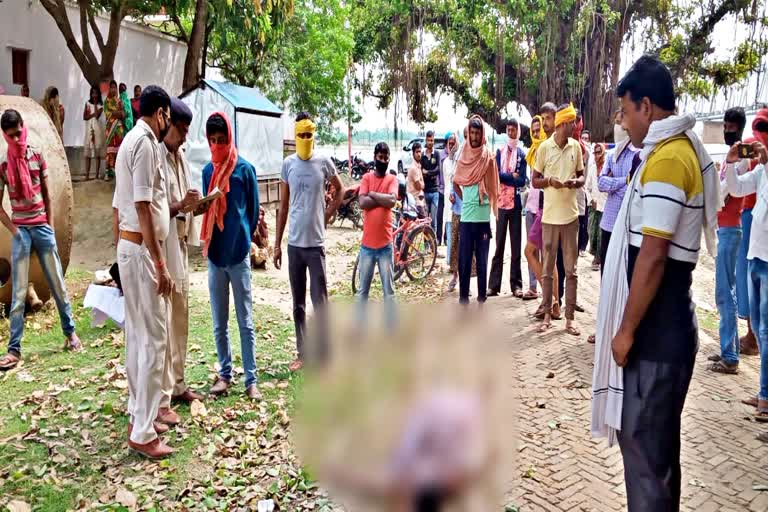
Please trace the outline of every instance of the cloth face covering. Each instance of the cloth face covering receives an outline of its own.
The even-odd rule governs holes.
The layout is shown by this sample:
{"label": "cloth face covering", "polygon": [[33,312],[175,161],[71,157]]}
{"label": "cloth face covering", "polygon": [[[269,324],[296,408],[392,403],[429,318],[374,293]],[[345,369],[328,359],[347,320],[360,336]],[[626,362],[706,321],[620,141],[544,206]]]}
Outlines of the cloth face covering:
{"label": "cloth face covering", "polygon": [[[303,160],[308,160],[313,156],[314,136],[316,130],[316,126],[310,119],[304,119],[295,123],[295,132],[296,154]],[[311,137],[307,138],[300,138],[298,134],[305,134],[307,133],[311,133]]]}

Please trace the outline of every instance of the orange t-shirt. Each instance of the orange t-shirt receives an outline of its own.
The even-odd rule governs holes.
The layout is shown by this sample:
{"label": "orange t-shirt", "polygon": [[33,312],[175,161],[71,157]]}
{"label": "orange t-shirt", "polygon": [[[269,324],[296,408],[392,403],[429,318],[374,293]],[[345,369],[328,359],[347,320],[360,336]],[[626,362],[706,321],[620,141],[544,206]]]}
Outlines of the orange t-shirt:
{"label": "orange t-shirt", "polygon": [[[362,245],[370,249],[380,249],[391,243],[393,238],[392,213],[391,209],[380,206],[364,212],[364,217]],[[398,191],[398,182],[396,176],[388,173],[383,177],[376,176],[375,172],[368,172],[362,178],[359,189],[359,196],[372,192],[387,194],[391,194],[397,197]]]}

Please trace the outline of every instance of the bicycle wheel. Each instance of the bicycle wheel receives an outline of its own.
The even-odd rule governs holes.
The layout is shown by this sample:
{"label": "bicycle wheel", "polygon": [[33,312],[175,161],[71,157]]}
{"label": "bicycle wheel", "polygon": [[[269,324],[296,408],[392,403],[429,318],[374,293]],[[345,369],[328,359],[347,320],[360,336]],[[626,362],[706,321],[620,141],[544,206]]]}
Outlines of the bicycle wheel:
{"label": "bicycle wheel", "polygon": [[437,250],[437,243],[435,234],[431,227],[427,226],[420,226],[408,233],[407,244],[404,249],[405,253],[405,270],[408,276],[412,280],[418,280],[427,277],[432,271],[436,262]]}
{"label": "bicycle wheel", "polygon": [[353,295],[356,295],[358,289],[359,277],[359,273],[358,269],[359,265],[359,253],[353,266],[352,283],[352,289]]}

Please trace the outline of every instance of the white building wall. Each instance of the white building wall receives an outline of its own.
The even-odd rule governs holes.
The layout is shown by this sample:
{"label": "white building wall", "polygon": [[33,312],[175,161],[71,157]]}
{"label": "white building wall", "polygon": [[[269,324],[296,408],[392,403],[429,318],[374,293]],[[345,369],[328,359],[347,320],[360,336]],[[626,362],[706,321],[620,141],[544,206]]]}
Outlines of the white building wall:
{"label": "white building wall", "polygon": [[[81,146],[84,138],[83,108],[88,96],[89,85],[66,45],[65,41],[53,19],[36,0],[7,0],[0,3],[0,85],[6,90],[6,94],[19,94],[20,86],[12,84],[11,48],[29,49],[29,82],[32,97],[39,100],[48,86],[53,85],[58,88],[66,111],[64,130],[64,146]],[[131,22],[124,20],[114,67],[115,80],[128,84],[130,97],[134,85],[160,85],[173,95],[181,94],[186,46],[176,40]],[[79,9],[69,5],[68,13],[74,34],[80,42]],[[97,23],[105,39],[108,33],[109,19],[104,17],[97,17]],[[99,56],[98,45],[91,33],[91,43],[94,53]]]}

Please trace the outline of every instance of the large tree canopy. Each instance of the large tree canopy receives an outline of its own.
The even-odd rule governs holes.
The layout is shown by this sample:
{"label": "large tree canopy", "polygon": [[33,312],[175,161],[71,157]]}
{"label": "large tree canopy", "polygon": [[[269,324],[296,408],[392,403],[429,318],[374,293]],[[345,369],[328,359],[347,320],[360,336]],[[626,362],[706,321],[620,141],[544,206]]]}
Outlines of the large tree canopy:
{"label": "large tree canopy", "polygon": [[358,0],[355,17],[355,60],[370,67],[361,85],[364,91],[379,98],[382,108],[397,100],[399,91],[407,97],[410,117],[419,123],[435,120],[430,100],[439,92],[449,92],[472,112],[479,113],[500,130],[507,105],[514,100],[533,111],[545,101],[573,102],[583,110],[586,122],[599,137],[609,136],[615,99],[612,94],[618,80],[622,44],[636,31],[642,31],[646,50],[659,53],[672,70],[680,92],[696,96],[709,95],[718,87],[727,87],[743,80],[758,68],[761,56],[766,53],[766,42],[752,39],[742,44],[731,59],[720,61],[712,60],[712,31],[717,24],[731,15],[753,28],[766,23],[765,4],[759,0],[705,0],[695,3],[685,0],[416,0],[389,2],[383,0]]}

